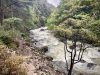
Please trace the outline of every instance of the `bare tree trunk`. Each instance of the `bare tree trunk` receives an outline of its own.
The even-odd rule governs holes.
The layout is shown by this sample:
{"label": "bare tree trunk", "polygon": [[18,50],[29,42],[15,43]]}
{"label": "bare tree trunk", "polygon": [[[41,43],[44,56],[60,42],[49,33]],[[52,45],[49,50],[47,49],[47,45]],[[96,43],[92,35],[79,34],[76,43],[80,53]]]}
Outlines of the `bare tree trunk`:
{"label": "bare tree trunk", "polygon": [[72,74],[73,66],[74,66],[73,62],[71,62],[69,72],[68,70],[68,75],[71,75]]}
{"label": "bare tree trunk", "polygon": [[[77,54],[76,55],[77,51],[77,40],[80,39],[82,40],[80,41],[84,41],[80,38],[83,38],[78,36],[80,35],[77,35],[79,31],[79,30],[75,33],[74,33],[72,41],[72,48],[68,49],[67,45],[68,45],[67,41],[64,42],[64,50],[65,54],[66,68],[67,72],[68,71],[67,75],[71,75],[73,70],[74,64],[75,64],[81,61],[82,59],[83,54],[85,50],[89,47],[91,46],[85,46],[85,43],[81,42],[80,46],[81,45],[79,48],[79,53]],[[71,63],[70,61],[69,69],[68,67],[68,63],[66,57],[66,52],[70,53],[71,57],[70,58]],[[78,54],[78,58],[77,56]],[[70,51],[70,49],[71,49],[71,50]],[[77,57],[77,58],[76,59],[76,57]]]}
{"label": "bare tree trunk", "polygon": [[3,23],[3,14],[2,5],[2,1],[0,0],[0,25],[4,24]]}
{"label": "bare tree trunk", "polygon": [[74,64],[75,57],[73,57],[73,51],[72,49],[71,56],[71,60],[70,67],[68,73],[68,75],[71,75],[72,73],[73,68]]}

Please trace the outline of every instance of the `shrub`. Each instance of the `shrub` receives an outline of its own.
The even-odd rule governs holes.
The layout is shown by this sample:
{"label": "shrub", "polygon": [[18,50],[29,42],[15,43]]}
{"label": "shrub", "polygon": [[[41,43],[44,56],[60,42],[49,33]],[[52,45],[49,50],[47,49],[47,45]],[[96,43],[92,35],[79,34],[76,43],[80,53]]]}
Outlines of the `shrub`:
{"label": "shrub", "polygon": [[7,53],[8,49],[1,41],[0,44],[0,75],[27,75],[27,73],[26,72],[24,68],[23,70],[20,66],[23,61],[23,59],[22,58],[17,56],[13,57],[11,56]]}
{"label": "shrub", "polygon": [[3,36],[8,36],[9,34],[6,30],[5,32],[3,27],[0,27],[0,37]]}
{"label": "shrub", "polygon": [[1,36],[0,39],[8,48],[14,48],[12,49],[16,50],[19,44],[19,42],[15,41],[10,37],[6,36]]}
{"label": "shrub", "polygon": [[9,33],[9,35],[8,36],[12,38],[21,38],[21,34],[19,30],[11,29],[7,31],[5,31]]}
{"label": "shrub", "polygon": [[3,26],[5,30],[14,29],[22,31],[24,31],[24,26],[22,20],[22,19],[14,17],[10,18],[8,18],[3,20],[4,24]]}
{"label": "shrub", "polygon": [[11,27],[15,27],[14,26],[16,27],[17,25],[21,25],[22,21],[22,19],[14,17],[10,18],[8,18],[3,20],[4,23],[11,26],[10,27],[12,26],[10,25],[15,25]]}
{"label": "shrub", "polygon": [[20,66],[23,61],[24,60],[20,57],[16,56],[14,57],[9,57],[9,59],[6,59],[5,66],[6,64],[6,66],[2,73],[5,75],[27,75],[27,72],[26,74],[25,69],[22,69],[21,66]]}
{"label": "shrub", "polygon": [[14,38],[20,38],[21,36],[21,34],[19,30],[14,29],[4,30],[6,29],[2,26],[1,28],[0,26],[0,37],[3,36],[8,36]]}

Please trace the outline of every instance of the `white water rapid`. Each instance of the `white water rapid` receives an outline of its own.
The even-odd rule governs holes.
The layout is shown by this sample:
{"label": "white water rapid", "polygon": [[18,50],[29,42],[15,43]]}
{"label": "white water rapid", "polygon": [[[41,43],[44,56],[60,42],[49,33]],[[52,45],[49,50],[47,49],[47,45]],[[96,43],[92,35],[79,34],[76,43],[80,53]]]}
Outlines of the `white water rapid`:
{"label": "white water rapid", "polygon": [[[58,40],[58,39],[54,37],[53,33],[50,32],[47,28],[48,27],[42,27],[34,30],[30,30],[30,36],[32,40],[35,40],[34,44],[33,42],[34,46],[40,47],[44,46],[48,46],[48,52],[44,53],[47,55],[53,57],[53,60],[54,68],[61,71],[66,72],[65,66],[66,67],[65,63],[64,52],[64,44]],[[98,47],[91,47],[93,48],[89,48],[84,52],[83,59],[85,61],[81,62],[80,62],[74,65],[73,75],[80,75],[78,74],[85,75],[100,75],[100,48]],[[69,63],[71,61],[69,61],[70,59],[70,55],[71,54],[67,53],[67,59]],[[68,46],[71,45],[71,41],[68,41]],[[78,51],[77,52],[78,54]]]}

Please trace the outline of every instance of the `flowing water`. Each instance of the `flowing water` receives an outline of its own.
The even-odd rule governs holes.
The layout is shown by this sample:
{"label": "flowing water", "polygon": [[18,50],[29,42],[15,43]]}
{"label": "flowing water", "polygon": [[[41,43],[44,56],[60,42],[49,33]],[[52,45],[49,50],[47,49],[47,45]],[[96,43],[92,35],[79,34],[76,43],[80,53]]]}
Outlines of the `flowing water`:
{"label": "flowing water", "polygon": [[[48,46],[48,52],[45,53],[45,55],[53,57],[53,60],[54,68],[61,71],[66,72],[65,58],[63,57],[65,56],[64,53],[64,44],[58,40],[58,39],[54,37],[53,33],[50,32],[47,28],[48,27],[43,27],[33,30],[30,31],[30,35],[31,39],[37,41],[32,44],[35,46],[40,47],[44,46]],[[74,75],[79,75],[80,73],[86,75],[100,75],[100,51],[99,53],[100,49],[99,47],[93,47],[91,48],[87,48],[87,49],[84,53],[83,58],[84,62],[80,62],[74,65],[73,74]],[[66,56],[67,58],[69,64],[70,62],[70,55],[69,53],[65,54],[68,56]],[[68,49],[70,50],[69,46],[71,45],[71,41],[69,39],[68,44]],[[79,52],[80,51],[77,51],[77,55]],[[79,41],[78,43],[80,43]]]}

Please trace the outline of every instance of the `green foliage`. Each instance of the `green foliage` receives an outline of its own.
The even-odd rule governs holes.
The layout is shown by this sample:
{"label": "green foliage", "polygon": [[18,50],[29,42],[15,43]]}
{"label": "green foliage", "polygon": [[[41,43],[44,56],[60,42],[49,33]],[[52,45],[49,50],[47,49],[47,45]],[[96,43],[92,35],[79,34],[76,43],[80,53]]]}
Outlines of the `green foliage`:
{"label": "green foliage", "polygon": [[9,35],[8,31],[4,31],[4,27],[0,27],[0,37],[3,36],[8,36]]}
{"label": "green foliage", "polygon": [[51,15],[51,18],[48,18],[46,26],[50,27],[49,28],[49,29],[53,29],[55,25],[58,25],[57,21],[58,23],[56,16],[60,16],[59,15],[55,10]]}
{"label": "green foliage", "polygon": [[69,18],[63,22],[61,22],[68,26],[72,26],[76,25],[76,20],[74,20],[73,18]]}
{"label": "green foliage", "polygon": [[[100,35],[100,7],[99,9],[100,5],[100,2],[97,0],[61,0],[60,4],[56,10],[51,15],[47,22],[47,26],[51,29],[51,28],[54,29],[55,27],[54,33],[61,36],[62,38],[62,36],[68,38],[65,32],[67,32],[67,29],[69,34],[71,31],[73,34],[73,30],[79,30],[80,32],[79,31],[79,35],[81,38],[83,34],[84,36],[83,40],[85,40],[85,42],[91,43],[98,42]],[[69,32],[69,28],[71,28],[70,32]]]}
{"label": "green foliage", "polygon": [[[48,17],[51,13],[55,7],[54,7],[50,4],[48,4],[46,0],[29,0],[31,1],[27,0],[17,0],[16,2],[16,0],[11,1],[13,0],[8,1],[4,0],[0,1],[3,3],[2,6],[2,8],[6,8],[5,9],[2,11],[6,13],[3,13],[4,18],[3,23],[4,21],[3,28],[4,26],[4,30],[14,29],[19,30],[19,32],[27,34],[30,29],[33,29],[39,27],[44,26]],[[14,1],[17,3],[12,4]],[[10,6],[8,5],[13,4]],[[8,6],[7,8],[4,7]]]}
{"label": "green foliage", "polygon": [[4,23],[11,24],[20,24],[22,21],[22,19],[14,17],[10,18],[4,19]]}
{"label": "green foliage", "polygon": [[[2,8],[6,8],[5,9],[2,11],[6,13],[3,13],[4,18],[2,27],[0,27],[0,37],[4,37],[5,36],[11,38],[11,39],[20,38],[21,33],[24,33],[25,35],[26,36],[24,37],[29,36],[29,30],[32,29],[39,27],[44,26],[48,17],[53,10],[55,8],[50,4],[48,4],[46,0],[29,0],[31,1],[27,0],[13,0],[13,1],[11,0],[9,1],[3,0],[0,1],[4,4],[2,4]],[[12,4],[15,1],[17,3]],[[12,43],[9,45],[13,45]],[[8,5],[13,4],[10,6]],[[8,6],[7,8],[4,7]]]}
{"label": "green foliage", "polygon": [[63,26],[58,26],[60,27],[56,27],[53,31],[54,31],[54,35],[62,41],[64,41],[66,39],[73,39],[73,36],[74,38],[76,34],[78,36],[76,36],[78,41],[84,42],[92,44],[93,42],[93,44],[97,42],[97,37],[94,33],[87,29],[82,28],[80,29],[64,28]]}
{"label": "green foliage", "polygon": [[5,36],[1,36],[0,39],[8,48],[13,48],[15,51],[18,47],[19,43],[18,42],[13,40],[11,37]]}
{"label": "green foliage", "polygon": [[5,31],[5,27],[1,26],[3,27],[0,27],[0,37],[4,36],[8,36],[12,38],[20,38],[21,36],[21,34],[19,30],[12,29],[6,30]]}
{"label": "green foliage", "polygon": [[[3,20],[4,24],[4,28],[7,30],[8,29],[14,28],[21,31],[22,29],[23,31],[24,28],[22,24],[23,24],[22,21],[22,19],[14,17],[10,18],[8,18]],[[19,29],[21,28],[21,30]]]}
{"label": "green foliage", "polygon": [[50,24],[49,26],[48,24],[48,28],[51,30],[52,30],[56,27],[55,26],[54,24]]}
{"label": "green foliage", "polygon": [[99,39],[100,34],[100,20],[94,20],[89,22],[91,23],[88,25],[88,28],[96,34],[97,34]]}
{"label": "green foliage", "polygon": [[54,29],[54,33],[56,37],[61,38],[62,37],[68,39],[66,38],[70,39],[72,35],[72,31],[71,28],[63,29],[65,28],[58,27]]}
{"label": "green foliage", "polygon": [[35,22],[34,23],[30,22],[27,21],[26,24],[27,25],[23,28],[27,28],[25,29],[28,30],[33,29],[38,27],[38,22],[33,21]]}
{"label": "green foliage", "polygon": [[47,26],[50,28],[48,29],[53,29],[57,21],[56,19],[48,19],[47,22]]}
{"label": "green foliage", "polygon": [[77,14],[79,15],[75,15],[74,18],[82,20],[90,18],[89,14]]}
{"label": "green foliage", "polygon": [[4,44],[9,45],[12,41],[12,39],[6,36],[4,36],[0,37],[0,38],[3,42]]}
{"label": "green foliage", "polygon": [[21,38],[21,33],[17,30],[12,29],[8,30],[4,30],[3,28],[5,27],[0,27],[1,31],[0,29],[0,41],[2,41],[7,47],[12,48],[15,50],[18,48],[19,44],[20,43],[16,40],[14,39],[18,38],[16,39]]}
{"label": "green foliage", "polygon": [[82,40],[85,40],[82,42],[86,42],[91,44],[92,43],[96,43],[97,39],[97,37],[94,33],[87,29],[83,29],[83,28],[79,30],[79,34]]}

